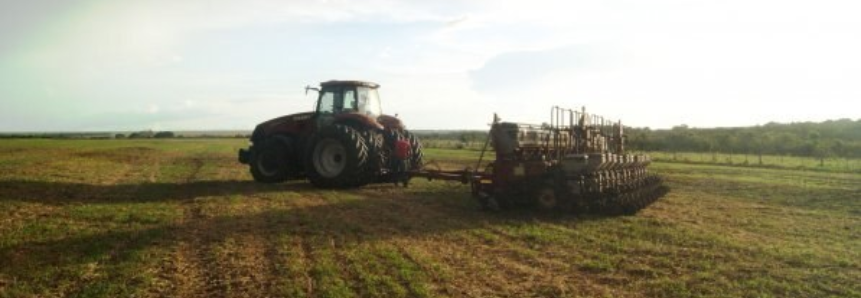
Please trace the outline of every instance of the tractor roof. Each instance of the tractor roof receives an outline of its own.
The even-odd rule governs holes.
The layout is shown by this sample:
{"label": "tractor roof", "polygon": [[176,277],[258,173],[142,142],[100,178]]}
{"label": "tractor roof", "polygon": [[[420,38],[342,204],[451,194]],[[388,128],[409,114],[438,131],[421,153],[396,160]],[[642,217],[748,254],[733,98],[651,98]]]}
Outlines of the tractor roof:
{"label": "tractor roof", "polygon": [[331,80],[324,82],[320,83],[321,88],[322,87],[345,86],[361,86],[373,88],[378,88],[379,84],[374,83],[365,81],[351,80]]}

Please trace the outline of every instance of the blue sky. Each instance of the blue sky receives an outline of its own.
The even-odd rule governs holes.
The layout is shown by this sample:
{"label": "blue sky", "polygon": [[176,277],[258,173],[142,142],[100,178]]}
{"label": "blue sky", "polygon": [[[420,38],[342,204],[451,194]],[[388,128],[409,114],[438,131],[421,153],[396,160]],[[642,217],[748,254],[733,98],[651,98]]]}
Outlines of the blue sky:
{"label": "blue sky", "polygon": [[314,97],[305,95],[303,87],[331,79],[362,79],[381,83],[384,112],[400,115],[412,129],[484,129],[495,111],[506,120],[541,123],[552,105],[581,107],[636,126],[665,127],[682,124],[699,127],[754,125],[770,121],[789,122],[861,117],[861,10],[855,1],[656,0],[652,1],[274,1],[153,0],[147,1],[60,0],[0,1],[0,131],[42,131],[248,129],[271,117],[312,109]]}

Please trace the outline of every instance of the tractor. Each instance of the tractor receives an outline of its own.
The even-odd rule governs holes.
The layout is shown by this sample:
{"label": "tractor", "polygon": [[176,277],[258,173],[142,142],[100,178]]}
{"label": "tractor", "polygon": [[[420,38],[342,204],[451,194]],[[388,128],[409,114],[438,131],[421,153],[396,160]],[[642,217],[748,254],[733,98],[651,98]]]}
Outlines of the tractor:
{"label": "tractor", "polygon": [[322,188],[349,188],[358,187],[371,183],[402,182],[406,183],[409,171],[419,170],[422,165],[422,146],[416,136],[408,131],[400,119],[382,113],[378,84],[364,81],[341,81],[334,80],[320,83],[320,88],[306,87],[305,92],[317,91],[316,111],[297,113],[268,120],[256,126],[250,138],[251,147],[239,150],[239,162],[248,165],[255,181],[263,183],[276,183],[297,179],[308,179],[314,186]]}

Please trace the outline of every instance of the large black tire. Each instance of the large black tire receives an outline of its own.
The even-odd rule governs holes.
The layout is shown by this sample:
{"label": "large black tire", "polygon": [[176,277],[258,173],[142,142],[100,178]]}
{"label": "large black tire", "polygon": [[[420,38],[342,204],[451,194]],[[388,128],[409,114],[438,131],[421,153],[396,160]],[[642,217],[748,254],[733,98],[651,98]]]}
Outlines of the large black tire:
{"label": "large black tire", "polygon": [[413,134],[406,130],[389,130],[385,132],[386,146],[393,149],[395,141],[405,139],[410,143],[411,150],[409,160],[409,170],[418,170],[422,168],[423,164],[423,148],[417,137]]}
{"label": "large black tire", "polygon": [[357,187],[367,183],[365,176],[369,159],[369,152],[366,141],[359,132],[348,126],[337,124],[323,128],[310,138],[306,151],[305,166],[308,178],[314,186],[322,188],[346,188]]}
{"label": "large black tire", "polygon": [[364,184],[376,182],[382,173],[382,170],[387,167],[390,152],[385,144],[385,139],[383,133],[380,131],[370,129],[363,132],[362,135],[365,139],[368,149],[369,158],[363,174]]}
{"label": "large black tire", "polygon": [[532,190],[530,196],[532,197],[535,208],[541,211],[548,212],[552,211],[556,211],[562,205],[561,198],[557,195],[556,191],[552,184],[546,184],[540,185]]}
{"label": "large black tire", "polygon": [[410,132],[405,129],[402,133],[405,138],[409,141],[411,147],[410,164],[410,170],[420,170],[423,165],[423,148],[420,142],[416,136]]}
{"label": "large black tire", "polygon": [[289,176],[289,168],[288,159],[290,155],[289,146],[275,139],[269,139],[256,146],[252,152],[250,162],[249,160],[250,171],[255,181],[263,183],[277,183],[285,181]]}

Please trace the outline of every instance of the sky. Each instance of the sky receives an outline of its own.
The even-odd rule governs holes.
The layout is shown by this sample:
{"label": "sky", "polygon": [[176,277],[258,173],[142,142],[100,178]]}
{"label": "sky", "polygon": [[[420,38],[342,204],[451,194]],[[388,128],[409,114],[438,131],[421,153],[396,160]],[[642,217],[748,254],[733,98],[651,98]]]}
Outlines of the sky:
{"label": "sky", "polygon": [[579,108],[637,127],[668,128],[682,123],[692,127],[748,126],[773,122],[820,121],[861,116],[861,2],[851,0],[713,0],[502,1],[498,0],[427,1],[151,0],[129,1],[81,0],[0,1],[0,131],[236,130],[249,130],[266,119],[313,109],[315,94],[306,95],[303,87],[332,79],[360,79],[379,83],[384,113],[398,115],[410,129],[486,129],[495,112],[505,121],[547,123],[551,106]]}

